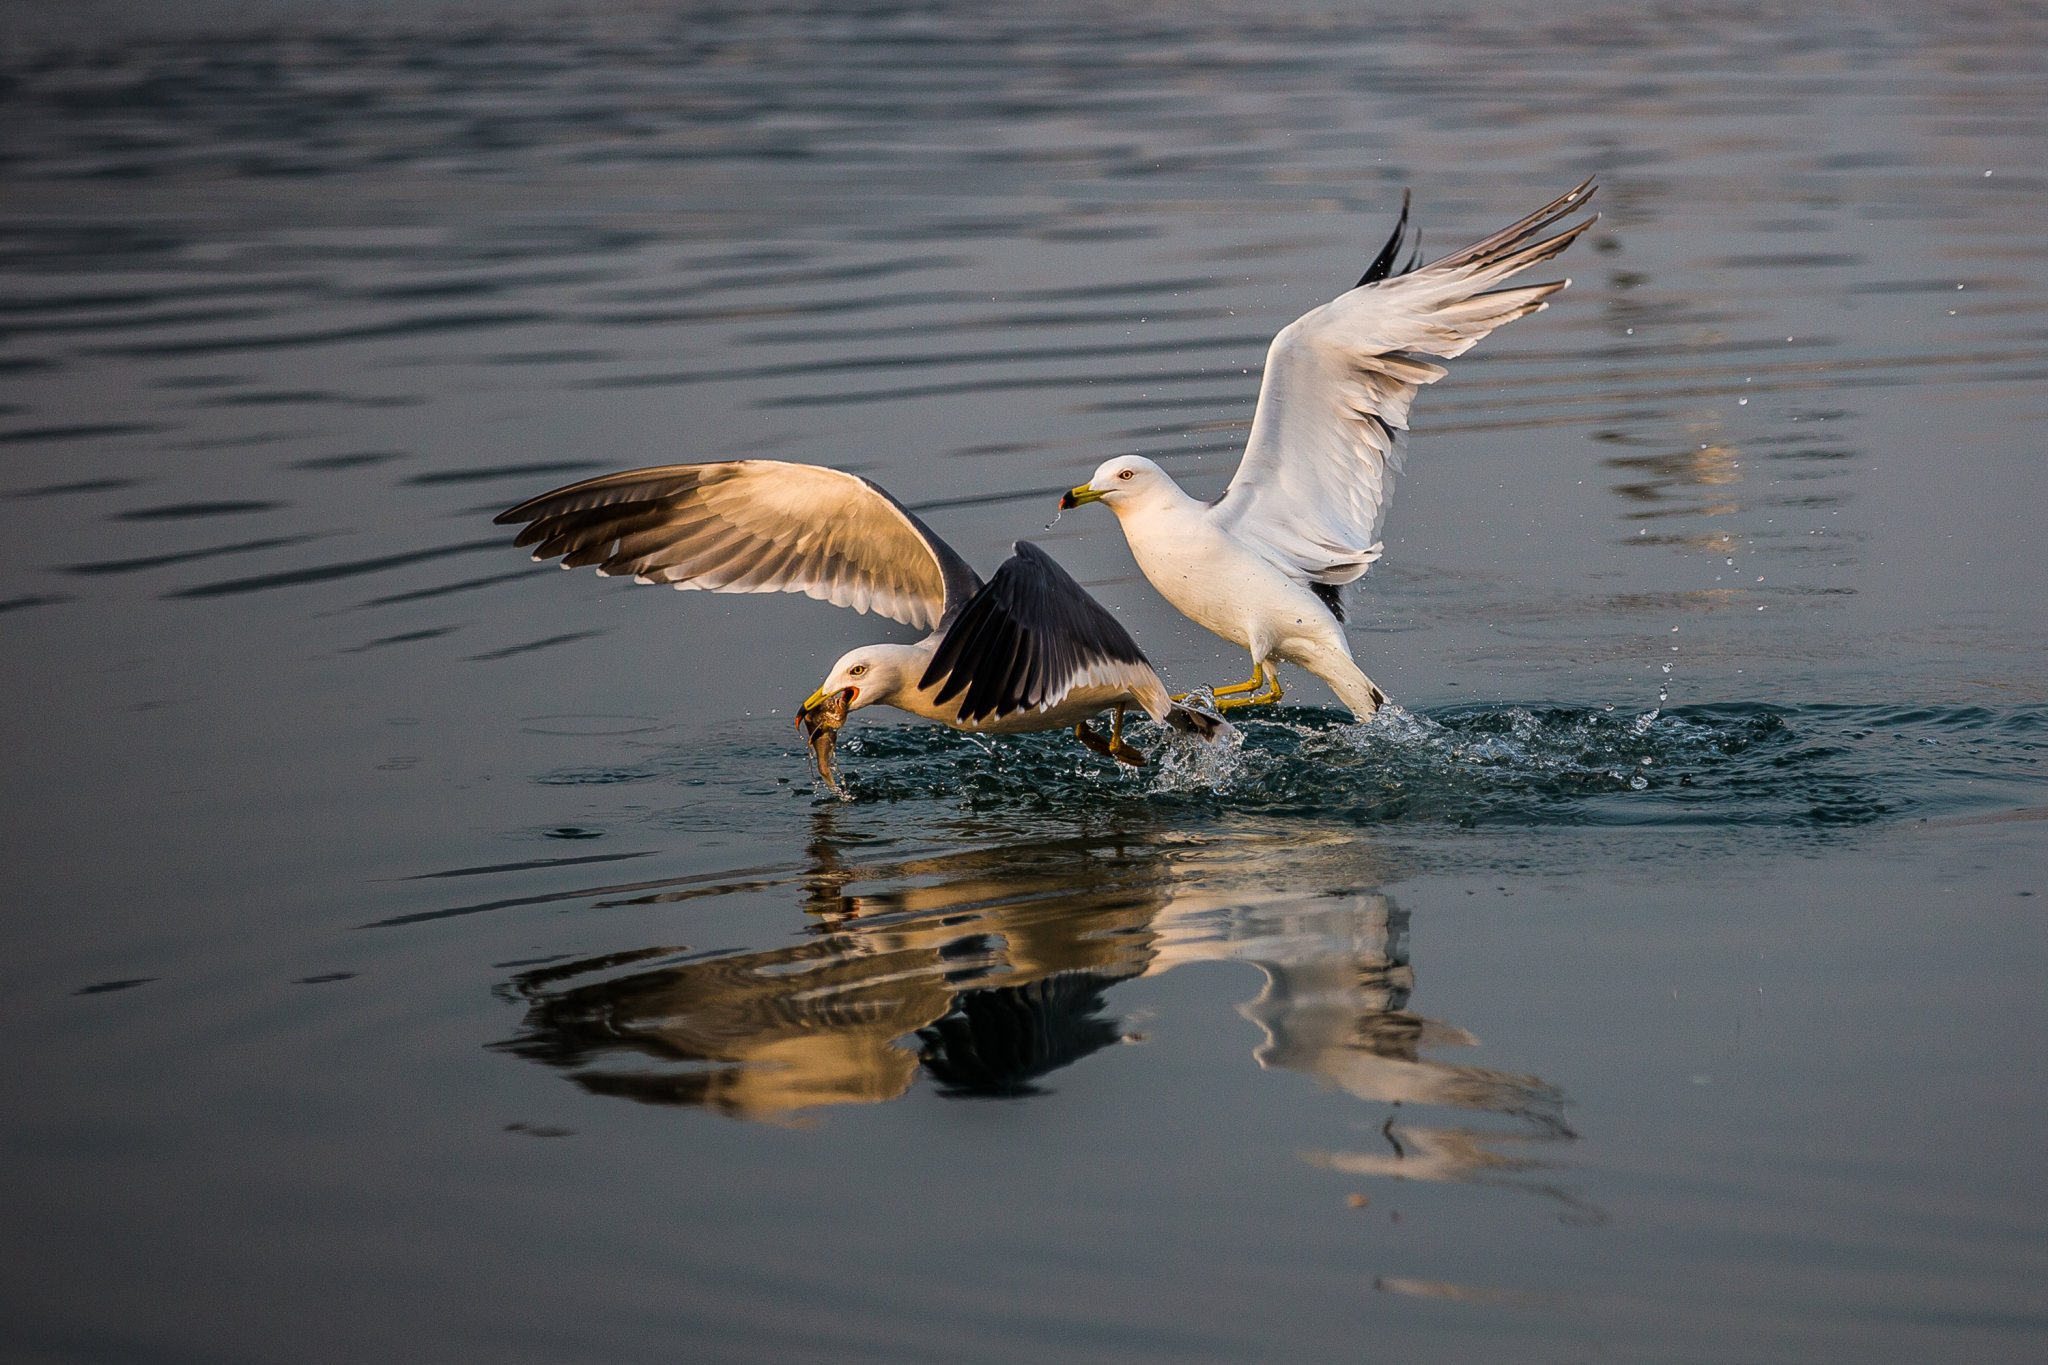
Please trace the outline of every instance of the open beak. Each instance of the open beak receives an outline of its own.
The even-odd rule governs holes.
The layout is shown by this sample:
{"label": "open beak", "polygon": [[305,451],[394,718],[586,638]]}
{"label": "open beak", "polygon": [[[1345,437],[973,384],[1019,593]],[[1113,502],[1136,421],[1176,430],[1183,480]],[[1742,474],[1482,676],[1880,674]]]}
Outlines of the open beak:
{"label": "open beak", "polygon": [[[811,716],[828,705],[838,693],[830,694],[821,689],[816,691],[802,703],[798,711],[795,723],[801,725]],[[858,689],[853,686],[840,689],[849,705],[857,695]]]}
{"label": "open beak", "polygon": [[1061,510],[1070,510],[1083,504],[1100,500],[1106,495],[1090,486],[1084,485],[1070,490],[1062,496],[1059,506]]}

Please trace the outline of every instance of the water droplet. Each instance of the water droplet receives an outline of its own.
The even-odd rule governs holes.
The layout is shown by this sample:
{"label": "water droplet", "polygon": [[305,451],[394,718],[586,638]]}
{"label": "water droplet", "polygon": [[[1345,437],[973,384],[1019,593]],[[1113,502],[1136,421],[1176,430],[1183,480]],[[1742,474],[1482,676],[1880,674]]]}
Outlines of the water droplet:
{"label": "water droplet", "polygon": [[1639,774],[1630,780],[1629,785],[1632,790],[1641,790],[1646,789],[1649,784],[1646,778]]}
{"label": "water droplet", "polygon": [[1738,399],[1738,405],[1747,405],[1749,401],[1746,397]]}

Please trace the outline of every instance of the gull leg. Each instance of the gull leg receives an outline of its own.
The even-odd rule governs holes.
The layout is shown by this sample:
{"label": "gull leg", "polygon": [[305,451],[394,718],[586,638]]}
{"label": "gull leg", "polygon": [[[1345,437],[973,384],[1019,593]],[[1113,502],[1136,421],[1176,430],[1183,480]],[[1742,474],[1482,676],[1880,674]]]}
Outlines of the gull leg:
{"label": "gull leg", "polygon": [[1279,702],[1283,694],[1281,684],[1276,666],[1268,675],[1269,686],[1267,691],[1249,699],[1248,704],[1273,704]]}
{"label": "gull leg", "polygon": [[1122,740],[1121,731],[1126,707],[1119,703],[1115,709],[1111,734],[1108,744],[1107,752],[1119,761],[1132,766],[1144,766],[1147,761],[1145,754]]}
{"label": "gull leg", "polygon": [[1088,749],[1105,756],[1113,756],[1114,740],[1106,740],[1089,726],[1086,719],[1077,723],[1074,732],[1076,738]]}
{"label": "gull leg", "polygon": [[[1211,690],[1211,696],[1218,699],[1254,691],[1262,685],[1263,673],[1263,664],[1256,664],[1252,678],[1240,684],[1217,687]],[[1181,694],[1170,697],[1175,702],[1185,701],[1187,694]]]}
{"label": "gull leg", "polygon": [[[1278,682],[1277,671],[1268,674],[1265,663],[1261,661],[1255,667],[1253,678],[1246,683],[1229,689],[1219,689],[1211,695],[1216,697],[1215,708],[1221,710],[1278,699]],[[1256,690],[1262,686],[1267,687],[1272,694],[1252,697],[1242,695]]]}

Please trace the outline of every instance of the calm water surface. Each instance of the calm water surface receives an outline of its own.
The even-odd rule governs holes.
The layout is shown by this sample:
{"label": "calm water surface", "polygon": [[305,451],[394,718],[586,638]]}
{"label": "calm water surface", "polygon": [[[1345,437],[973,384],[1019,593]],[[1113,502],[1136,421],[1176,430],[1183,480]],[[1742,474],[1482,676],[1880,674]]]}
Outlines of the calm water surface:
{"label": "calm water surface", "polygon": [[[3,1320],[11,1358],[40,1361],[1353,1361],[2037,1361],[2048,1352],[2047,1016],[2048,564],[2038,544],[2048,403],[2048,27],[2035,7],[1439,9],[1396,21],[1341,10],[883,7],[316,7],[12,10],[0,46],[0,648],[6,678]],[[1561,263],[1575,285],[1426,390],[1383,562],[1350,596],[1355,649],[1399,706],[1359,728],[1306,676],[1220,757],[1144,735],[1159,764],[1118,771],[1058,735],[984,742],[860,718],[842,749],[848,800],[812,785],[789,716],[843,648],[911,632],[802,600],[683,596],[531,566],[489,516],[585,472],[746,454],[856,468],[892,488],[982,568],[1035,537],[1116,608],[1176,683],[1234,682],[1244,660],[1163,605],[1099,508],[1053,518],[1055,496],[1114,452],[1146,453],[1206,495],[1234,468],[1271,333],[1356,278],[1409,186],[1427,247],[1456,247],[1597,172],[1603,221]]]}

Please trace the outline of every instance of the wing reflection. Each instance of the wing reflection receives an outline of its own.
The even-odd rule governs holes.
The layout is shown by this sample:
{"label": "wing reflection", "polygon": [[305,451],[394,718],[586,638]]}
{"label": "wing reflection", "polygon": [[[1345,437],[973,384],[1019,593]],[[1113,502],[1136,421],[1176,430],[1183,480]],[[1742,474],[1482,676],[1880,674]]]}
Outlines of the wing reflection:
{"label": "wing reflection", "polygon": [[1463,1029],[1410,1012],[1409,914],[1378,891],[1307,895],[1269,891],[1283,863],[1293,886],[1358,878],[1362,846],[1350,841],[1098,839],[956,851],[889,861],[847,862],[839,842],[822,836],[813,846],[804,905],[812,920],[803,939],[770,949],[712,954],[660,947],[552,966],[515,977],[504,992],[528,1007],[520,1034],[498,1047],[566,1070],[586,1090],[653,1103],[700,1105],[734,1117],[774,1121],[817,1106],[893,1100],[923,1071],[945,1095],[1030,1096],[1046,1076],[1124,1039],[1107,999],[1117,983],[1199,961],[1243,961],[1263,974],[1264,988],[1239,1011],[1264,1033],[1253,1054],[1261,1067],[1298,1072],[1369,1103],[1447,1109],[1494,1117],[1494,1127],[1381,1127],[1386,1151],[1309,1154],[1310,1161],[1348,1174],[1511,1185],[1550,1195],[1592,1218],[1568,1193],[1526,1178],[1546,1164],[1527,1152],[1573,1140],[1562,1093],[1537,1077],[1433,1059],[1433,1050],[1477,1044]]}
{"label": "wing reflection", "polygon": [[[616,975],[621,956],[593,959],[517,978],[514,988],[530,1002],[523,1032],[501,1048],[566,1069],[587,1090],[651,1103],[701,1105],[736,1117],[766,1119],[817,1105],[883,1102],[903,1092],[916,1074],[916,1057],[891,1044],[945,1012],[953,994],[932,970],[931,953],[899,961],[896,954],[853,955],[829,939],[764,952],[682,960],[657,948],[623,957],[639,969]],[[660,1066],[633,1070],[598,1068],[593,1063],[633,1053]]]}
{"label": "wing reflection", "polygon": [[[773,949],[705,956],[661,948],[561,965],[515,977],[508,990],[529,1005],[522,1032],[501,1048],[564,1068],[587,1090],[658,1103],[703,1105],[735,1117],[771,1120],[808,1107],[891,1100],[909,1088],[921,1065],[951,1094],[1032,1094],[1035,1079],[1119,1040],[1122,1031],[1102,1016],[1107,986],[1143,972],[1151,959],[1149,923],[1169,901],[1169,865],[1154,850],[1083,841],[1034,848],[977,850],[879,865],[848,866],[831,841],[815,845],[806,907],[815,918],[807,939]],[[661,1064],[654,1069],[616,1070],[621,1054]]]}
{"label": "wing reflection", "polygon": [[919,1060],[946,1094],[1010,1096],[1038,1093],[1034,1080],[1123,1039],[1120,1028],[1101,1016],[1106,988],[1120,978],[1098,973],[1062,973],[1024,985],[963,992],[949,1015],[919,1030]]}

